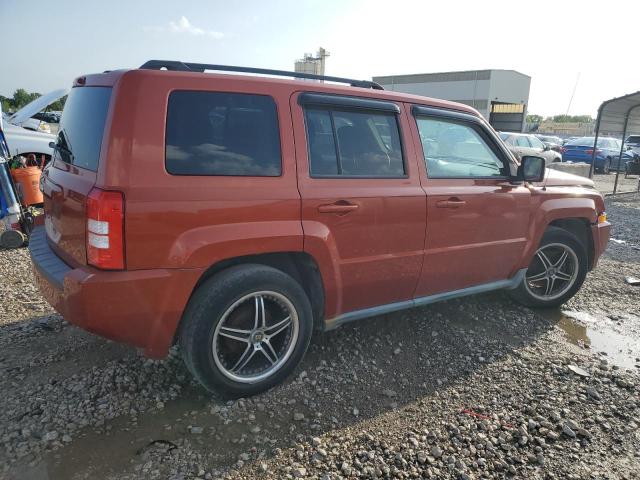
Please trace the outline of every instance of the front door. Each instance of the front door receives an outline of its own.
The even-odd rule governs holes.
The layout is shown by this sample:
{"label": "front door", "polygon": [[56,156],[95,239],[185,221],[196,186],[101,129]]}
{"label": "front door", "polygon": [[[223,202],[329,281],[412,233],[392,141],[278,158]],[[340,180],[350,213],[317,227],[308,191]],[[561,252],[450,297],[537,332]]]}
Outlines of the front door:
{"label": "front door", "polygon": [[414,134],[423,148],[424,161],[421,165],[421,173],[427,197],[427,230],[424,265],[416,293],[417,297],[466,288],[509,278],[516,273],[527,239],[530,220],[530,191],[523,185],[513,185],[508,182],[509,167],[507,155],[481,121],[474,116],[430,109],[415,109]]}
{"label": "front door", "polygon": [[402,111],[402,105],[390,102],[331,95],[303,93],[294,95],[291,102],[298,170],[298,182],[302,200],[302,222],[304,233],[304,249],[320,263],[325,291],[325,317],[331,319],[339,314],[411,299],[421,271],[425,235],[426,197],[420,183],[415,152],[411,141],[404,141],[401,132],[408,132],[407,118]]}

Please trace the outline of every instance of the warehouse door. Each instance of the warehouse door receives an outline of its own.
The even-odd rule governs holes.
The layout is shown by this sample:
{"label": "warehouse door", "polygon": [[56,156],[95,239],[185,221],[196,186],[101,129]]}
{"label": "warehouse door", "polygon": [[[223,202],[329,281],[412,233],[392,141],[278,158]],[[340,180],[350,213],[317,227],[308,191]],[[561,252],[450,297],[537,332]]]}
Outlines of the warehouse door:
{"label": "warehouse door", "polygon": [[495,102],[491,102],[491,108],[489,122],[497,131],[517,132],[521,132],[523,129],[525,117],[526,106],[522,104],[514,104]]}

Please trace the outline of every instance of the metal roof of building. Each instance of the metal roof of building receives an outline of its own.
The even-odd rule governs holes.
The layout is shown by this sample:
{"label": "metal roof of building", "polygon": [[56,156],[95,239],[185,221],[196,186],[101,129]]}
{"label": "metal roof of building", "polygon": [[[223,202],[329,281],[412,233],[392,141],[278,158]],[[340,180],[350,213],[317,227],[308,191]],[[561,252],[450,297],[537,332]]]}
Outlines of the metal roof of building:
{"label": "metal roof of building", "polygon": [[491,69],[485,70],[456,71],[448,72],[426,73],[380,76],[373,76],[375,82],[383,84],[429,83],[440,82],[465,81],[488,80],[491,78],[491,72],[497,71],[508,72],[523,76],[528,78],[532,77],[513,70]]}

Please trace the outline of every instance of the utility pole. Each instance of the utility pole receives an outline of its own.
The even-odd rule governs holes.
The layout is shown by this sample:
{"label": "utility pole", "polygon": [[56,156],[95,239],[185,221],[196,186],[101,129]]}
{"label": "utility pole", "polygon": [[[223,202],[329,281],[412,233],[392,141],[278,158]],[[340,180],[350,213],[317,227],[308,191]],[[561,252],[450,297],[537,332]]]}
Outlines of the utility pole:
{"label": "utility pole", "polygon": [[567,109],[566,113],[567,117],[569,115],[569,111],[575,94],[580,76],[580,72],[578,72],[575,84],[570,99]]}

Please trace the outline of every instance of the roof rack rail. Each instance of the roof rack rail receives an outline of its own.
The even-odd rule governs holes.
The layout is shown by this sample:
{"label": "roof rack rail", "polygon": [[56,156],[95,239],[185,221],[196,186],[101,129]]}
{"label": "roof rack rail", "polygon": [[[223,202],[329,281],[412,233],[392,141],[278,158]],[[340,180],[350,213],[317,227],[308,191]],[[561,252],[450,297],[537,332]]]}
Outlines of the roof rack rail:
{"label": "roof rack rail", "polygon": [[159,70],[164,68],[171,71],[202,72],[209,70],[249,73],[319,80],[341,83],[345,83],[355,87],[368,88],[379,90],[385,89],[381,85],[373,81],[359,80],[297,72],[277,70],[258,68],[222,65],[195,63],[189,63],[177,61],[153,60],[149,60],[138,68],[142,69]]}

